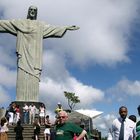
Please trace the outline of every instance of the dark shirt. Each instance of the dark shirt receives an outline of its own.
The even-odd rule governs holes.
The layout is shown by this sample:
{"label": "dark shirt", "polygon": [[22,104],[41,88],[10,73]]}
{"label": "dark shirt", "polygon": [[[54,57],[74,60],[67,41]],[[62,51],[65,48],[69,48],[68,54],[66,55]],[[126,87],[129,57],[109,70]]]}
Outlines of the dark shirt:
{"label": "dark shirt", "polygon": [[38,125],[36,125],[34,131],[34,135],[39,135],[40,133],[40,126]]}
{"label": "dark shirt", "polygon": [[14,130],[16,133],[16,137],[19,137],[17,138],[22,137],[23,137],[22,134],[22,133],[24,129],[21,125],[17,125],[14,129]]}

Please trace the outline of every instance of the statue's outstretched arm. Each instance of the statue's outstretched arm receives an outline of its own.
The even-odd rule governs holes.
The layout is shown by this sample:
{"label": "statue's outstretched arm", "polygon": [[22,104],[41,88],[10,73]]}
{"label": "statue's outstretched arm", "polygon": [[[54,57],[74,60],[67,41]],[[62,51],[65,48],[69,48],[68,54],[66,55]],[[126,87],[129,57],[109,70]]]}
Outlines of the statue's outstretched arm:
{"label": "statue's outstretched arm", "polygon": [[14,26],[10,20],[0,20],[0,32],[10,33],[14,35],[18,34],[17,33],[16,27]]}
{"label": "statue's outstretched arm", "polygon": [[80,28],[74,25],[72,26],[59,26],[61,27],[57,26],[47,25],[45,26],[44,27],[44,33],[43,38],[54,37],[60,37],[58,38],[62,37],[63,37],[63,36],[66,32],[68,30],[77,30]]}
{"label": "statue's outstretched arm", "polygon": [[77,30],[81,28],[79,27],[74,25],[73,26],[69,26],[68,25],[67,30]]}

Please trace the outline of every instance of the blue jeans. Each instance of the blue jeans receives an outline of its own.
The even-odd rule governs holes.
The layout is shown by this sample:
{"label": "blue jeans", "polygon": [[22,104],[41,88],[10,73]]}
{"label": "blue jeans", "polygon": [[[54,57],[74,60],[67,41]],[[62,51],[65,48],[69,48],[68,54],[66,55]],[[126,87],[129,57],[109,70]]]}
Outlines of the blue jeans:
{"label": "blue jeans", "polygon": [[24,112],[23,115],[24,119],[24,123],[27,124],[29,120],[29,112]]}

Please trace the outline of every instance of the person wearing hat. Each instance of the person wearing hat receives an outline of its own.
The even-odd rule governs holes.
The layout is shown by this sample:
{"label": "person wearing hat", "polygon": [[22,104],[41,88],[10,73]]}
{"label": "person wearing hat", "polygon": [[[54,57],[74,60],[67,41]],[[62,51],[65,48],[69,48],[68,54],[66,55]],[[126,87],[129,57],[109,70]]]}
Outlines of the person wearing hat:
{"label": "person wearing hat", "polygon": [[56,116],[60,111],[64,111],[63,110],[62,106],[60,102],[58,102],[57,107],[55,110]]}

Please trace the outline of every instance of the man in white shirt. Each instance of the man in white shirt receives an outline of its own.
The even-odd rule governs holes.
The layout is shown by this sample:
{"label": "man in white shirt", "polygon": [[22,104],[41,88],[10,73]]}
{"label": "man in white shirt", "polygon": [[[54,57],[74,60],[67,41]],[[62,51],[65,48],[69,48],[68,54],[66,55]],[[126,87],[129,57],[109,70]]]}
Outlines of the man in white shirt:
{"label": "man in white shirt", "polygon": [[34,122],[36,110],[36,106],[32,103],[29,107],[29,124],[33,124]]}
{"label": "man in white shirt", "polygon": [[[112,124],[111,135],[109,135],[108,140],[134,140],[134,135],[135,123],[133,121],[128,118],[127,117],[128,110],[127,109],[125,106],[121,106],[119,109],[119,111],[120,117],[115,119]],[[121,131],[124,131],[123,134],[123,139],[120,135]],[[122,130],[121,125],[122,127],[122,122],[124,125],[124,129]]]}

